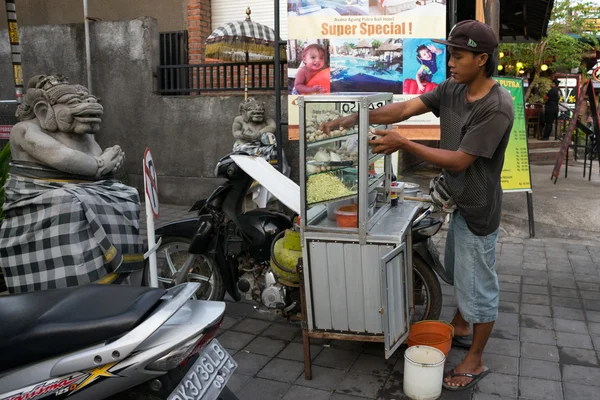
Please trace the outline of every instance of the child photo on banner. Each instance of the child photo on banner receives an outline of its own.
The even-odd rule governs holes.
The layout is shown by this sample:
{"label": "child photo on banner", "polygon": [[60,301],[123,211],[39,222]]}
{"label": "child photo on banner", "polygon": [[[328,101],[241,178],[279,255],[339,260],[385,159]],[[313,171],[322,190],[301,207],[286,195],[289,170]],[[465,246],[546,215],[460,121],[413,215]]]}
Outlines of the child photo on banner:
{"label": "child photo on banner", "polygon": [[323,94],[330,92],[329,42],[325,39],[317,40],[288,40],[288,94],[295,95]]}
{"label": "child photo on banner", "polygon": [[331,92],[389,92],[402,95],[403,63],[402,56],[403,40],[388,38],[366,38],[331,40]]}
{"label": "child photo on banner", "polygon": [[404,83],[403,94],[408,94],[419,95],[431,91],[446,79],[446,62],[445,47],[434,43],[428,39],[404,39],[404,72],[405,76]]}

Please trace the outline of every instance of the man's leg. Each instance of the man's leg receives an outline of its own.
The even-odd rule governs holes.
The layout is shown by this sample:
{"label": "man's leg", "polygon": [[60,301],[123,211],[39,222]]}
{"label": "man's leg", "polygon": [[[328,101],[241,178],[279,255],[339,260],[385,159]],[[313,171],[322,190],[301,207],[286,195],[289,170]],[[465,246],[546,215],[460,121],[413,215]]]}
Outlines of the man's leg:
{"label": "man's leg", "polygon": [[[462,336],[469,333],[469,322],[473,323],[473,343],[464,360],[454,370],[455,374],[466,373],[476,375],[481,373],[484,369],[484,365],[482,355],[492,330],[498,311],[499,286],[495,269],[496,264],[495,249],[497,238],[497,232],[484,237],[477,236],[469,231],[465,219],[455,213],[453,220],[453,248],[451,254],[454,254],[454,286],[459,309],[452,322],[455,327],[455,335]],[[460,376],[446,376],[444,380],[449,386],[464,386],[469,384],[474,378]]]}
{"label": "man's leg", "polygon": [[[484,371],[483,352],[493,328],[495,322],[490,322],[488,323],[475,323],[473,326],[473,343],[465,358],[453,371],[457,374],[464,373],[475,374],[479,374]],[[451,386],[464,386],[468,384],[472,381],[472,378],[461,376],[456,376],[452,378],[448,377],[444,378],[446,383]]]}
{"label": "man's leg", "polygon": [[551,112],[548,111],[544,113],[545,119],[545,125],[542,139],[548,139],[550,136],[552,131],[553,125],[553,123],[555,119],[555,113]]}

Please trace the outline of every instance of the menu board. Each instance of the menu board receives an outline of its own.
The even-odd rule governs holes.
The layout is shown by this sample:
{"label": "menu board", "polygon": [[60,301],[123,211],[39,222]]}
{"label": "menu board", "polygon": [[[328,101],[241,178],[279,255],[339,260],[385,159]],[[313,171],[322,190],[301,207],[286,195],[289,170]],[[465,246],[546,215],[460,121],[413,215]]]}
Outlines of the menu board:
{"label": "menu board", "polygon": [[531,183],[529,161],[528,144],[525,115],[523,88],[523,82],[521,78],[499,77],[495,77],[496,81],[504,88],[509,91],[512,97],[514,106],[514,121],[508,145],[505,154],[505,159],[503,169],[501,176],[501,183],[504,192],[517,191],[532,191]]}

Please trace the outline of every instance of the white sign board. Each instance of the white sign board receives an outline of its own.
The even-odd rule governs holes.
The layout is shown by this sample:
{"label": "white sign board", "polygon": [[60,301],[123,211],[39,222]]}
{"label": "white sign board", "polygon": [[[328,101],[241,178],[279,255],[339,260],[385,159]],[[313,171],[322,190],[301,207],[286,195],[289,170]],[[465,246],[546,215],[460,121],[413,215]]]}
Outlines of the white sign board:
{"label": "white sign board", "polygon": [[158,198],[157,177],[156,170],[149,147],[145,149],[143,164],[144,170],[144,183],[145,189],[147,196],[148,201],[149,201],[155,218],[159,218],[159,203]]}

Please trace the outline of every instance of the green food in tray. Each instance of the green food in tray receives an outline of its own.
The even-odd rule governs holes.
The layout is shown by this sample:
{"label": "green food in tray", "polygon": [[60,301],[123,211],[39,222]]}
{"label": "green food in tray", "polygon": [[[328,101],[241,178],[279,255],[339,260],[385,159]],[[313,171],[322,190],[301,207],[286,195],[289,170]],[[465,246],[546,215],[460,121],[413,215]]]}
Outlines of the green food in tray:
{"label": "green food in tray", "polygon": [[348,188],[336,175],[329,173],[322,173],[324,174],[313,175],[308,178],[306,188],[307,203],[311,204],[353,195],[356,193]]}

